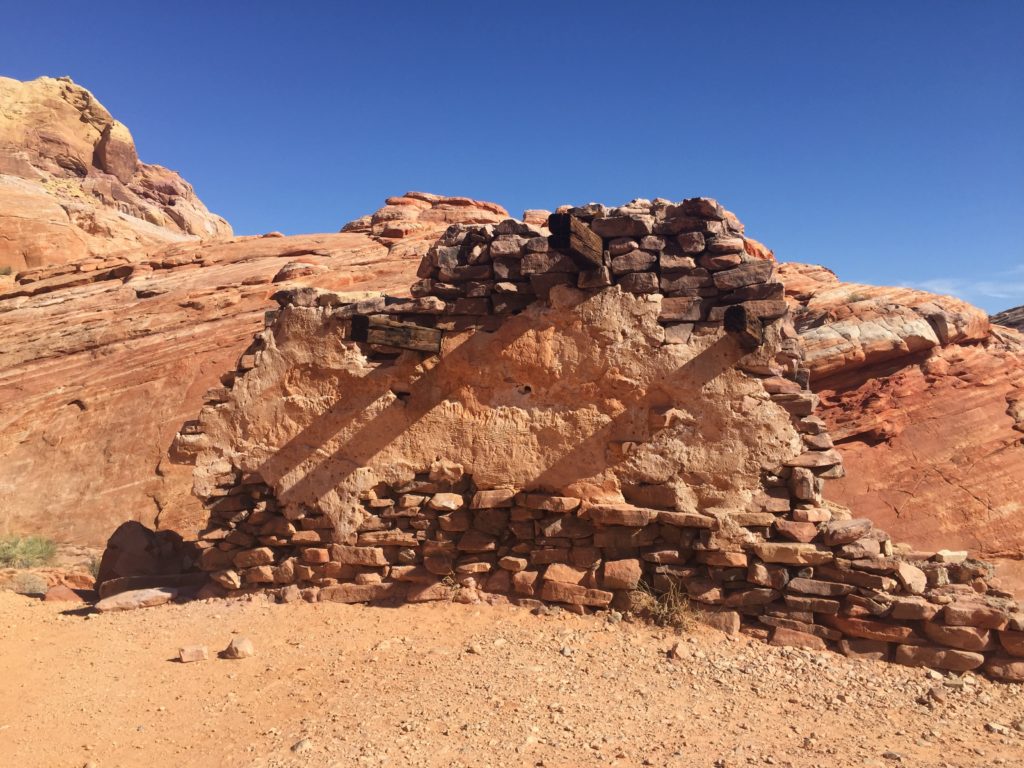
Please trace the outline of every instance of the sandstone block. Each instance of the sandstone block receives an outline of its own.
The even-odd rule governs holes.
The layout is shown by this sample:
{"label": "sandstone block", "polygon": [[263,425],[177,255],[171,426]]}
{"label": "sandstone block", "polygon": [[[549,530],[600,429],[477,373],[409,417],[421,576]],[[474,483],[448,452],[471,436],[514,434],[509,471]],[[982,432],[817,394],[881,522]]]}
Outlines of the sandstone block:
{"label": "sandstone block", "polygon": [[581,502],[579,498],[569,497],[551,496],[543,494],[528,493],[528,494],[521,493],[516,496],[516,503],[531,509],[536,509],[560,513],[568,513],[578,508]]}
{"label": "sandstone block", "polygon": [[853,519],[828,522],[821,526],[822,539],[825,545],[830,547],[844,545],[855,541],[867,535],[873,527],[873,523],[867,519]]}
{"label": "sandstone block", "polygon": [[513,489],[493,489],[477,491],[474,495],[470,507],[474,509],[497,508],[505,508],[512,507],[516,493]]}
{"label": "sandstone block", "polygon": [[437,601],[446,601],[452,599],[455,591],[451,586],[438,582],[430,584],[414,584],[409,587],[405,597],[406,601],[411,603]]}
{"label": "sandstone block", "polygon": [[591,589],[578,585],[545,580],[542,586],[540,596],[543,600],[568,604],[601,608],[607,608],[614,596],[613,593],[597,589]]}
{"label": "sandstone block", "polygon": [[405,595],[406,585],[396,582],[381,582],[383,583],[359,584],[342,584],[326,587],[320,590],[320,600],[325,601],[351,603],[370,602],[401,597]]}
{"label": "sandstone block", "polygon": [[912,594],[922,594],[928,586],[928,582],[926,574],[920,569],[909,563],[902,562],[897,566],[896,575],[898,580],[905,589]]}
{"label": "sandstone block", "polygon": [[824,640],[814,635],[779,626],[772,629],[769,641],[770,645],[796,647],[814,650],[826,650],[827,646]]}
{"label": "sandstone block", "polygon": [[553,581],[568,584],[579,584],[587,577],[587,571],[573,567],[563,563],[553,563],[547,567],[544,576],[545,580]]}
{"label": "sandstone block", "polygon": [[797,522],[810,522],[815,523],[826,522],[830,520],[832,516],[831,511],[825,508],[817,507],[813,508],[798,508],[792,511],[792,519]]}
{"label": "sandstone block", "polygon": [[695,556],[696,560],[707,565],[712,566],[732,568],[737,568],[746,567],[748,563],[748,557],[746,553],[742,552],[733,552],[717,550],[708,550],[706,551],[698,551]]}
{"label": "sandstone block", "polygon": [[933,646],[903,645],[897,645],[894,662],[908,666],[925,666],[940,669],[962,672],[976,669],[984,663],[985,658],[982,654]]}
{"label": "sandstone block", "polygon": [[212,573],[211,577],[216,583],[229,590],[238,590],[241,586],[241,578],[238,572],[234,570],[223,570]]}
{"label": "sandstone block", "polygon": [[729,635],[734,635],[739,633],[741,626],[741,616],[737,611],[725,610],[709,610],[700,612],[699,617],[701,622],[710,627]]}
{"label": "sandstone block", "polygon": [[274,560],[274,555],[272,550],[268,547],[261,547],[259,548],[239,551],[234,555],[233,560],[234,564],[239,568],[247,568],[251,567],[271,564]]}
{"label": "sandstone block", "polygon": [[322,564],[326,563],[330,561],[330,551],[325,548],[307,548],[302,551],[301,557],[304,562],[311,565]]}
{"label": "sandstone block", "polygon": [[660,292],[660,288],[658,276],[652,272],[631,272],[621,276],[618,281],[619,286],[626,292],[637,294],[652,294]]}
{"label": "sandstone block", "polygon": [[787,466],[794,467],[817,468],[823,468],[836,465],[842,463],[842,456],[835,450],[830,450],[826,451],[807,451],[794,458],[783,462]]}
{"label": "sandstone block", "polygon": [[900,596],[892,600],[891,618],[898,620],[931,620],[940,612],[941,606],[932,603],[922,597],[906,597]]}
{"label": "sandstone block", "polygon": [[716,272],[713,276],[714,284],[720,291],[731,291],[758,283],[765,283],[772,275],[774,268],[773,262],[760,260],[741,265],[737,268]]}
{"label": "sandstone block", "polygon": [[577,287],[581,289],[595,289],[609,286],[613,284],[611,272],[609,268],[603,266],[592,270],[585,270],[580,272],[577,282]]}
{"label": "sandstone block", "polygon": [[375,547],[348,546],[336,544],[330,547],[330,559],[342,564],[373,567],[389,565],[383,548]]}
{"label": "sandstone block", "polygon": [[232,638],[228,645],[220,654],[223,658],[227,659],[238,660],[253,657],[255,654],[255,648],[251,639],[244,636],[237,636]]}
{"label": "sandstone block", "polygon": [[889,643],[881,641],[862,638],[844,638],[839,641],[840,651],[847,657],[856,659],[880,661],[889,661],[892,647]]}
{"label": "sandstone block", "polygon": [[465,501],[460,494],[450,493],[435,493],[427,504],[430,509],[441,511],[453,511],[461,509],[464,505]]}
{"label": "sandstone block", "polygon": [[137,609],[165,604],[177,596],[177,590],[170,588],[157,588],[153,589],[132,590],[119,593],[103,599],[96,603],[95,608],[102,613]]}
{"label": "sandstone block", "polygon": [[588,505],[582,514],[596,524],[605,525],[620,525],[638,527],[646,526],[655,520],[659,514],[658,510],[635,507],[631,505]]}
{"label": "sandstone block", "polygon": [[847,595],[854,591],[854,587],[848,584],[798,577],[790,580],[787,586],[788,591],[806,595],[811,595],[825,597],[837,597]]}
{"label": "sandstone block", "polygon": [[653,216],[645,215],[637,215],[635,216],[612,216],[596,219],[591,222],[591,228],[595,233],[603,238],[617,238],[624,237],[633,238],[642,237],[652,233],[654,220]]}
{"label": "sandstone block", "polygon": [[736,608],[752,608],[766,605],[774,601],[779,598],[780,594],[777,590],[766,588],[753,588],[727,592],[723,601],[723,605]]}
{"label": "sandstone block", "polygon": [[201,645],[190,645],[179,648],[179,661],[182,663],[189,663],[207,660],[209,657],[208,647]]}
{"label": "sandstone block", "polygon": [[610,256],[615,257],[631,252],[640,248],[640,244],[637,239],[631,238],[623,237],[621,238],[614,238],[609,241],[607,249]]}
{"label": "sandstone block", "polygon": [[839,616],[822,616],[821,621],[827,625],[837,629],[847,636],[889,642],[899,642],[911,644],[920,644],[920,638],[911,627],[874,620]]}
{"label": "sandstone block", "polygon": [[512,588],[516,593],[529,596],[536,594],[538,586],[540,582],[540,573],[537,571],[520,571],[513,574],[512,579]]}
{"label": "sandstone block", "polygon": [[952,626],[970,626],[985,629],[1001,630],[1007,626],[1009,617],[1006,613],[998,609],[978,603],[966,601],[958,601],[947,605],[943,611],[943,620],[945,624]]}
{"label": "sandstone block", "polygon": [[505,556],[498,561],[498,566],[503,569],[515,573],[523,571],[528,567],[529,563],[527,559],[521,557]]}
{"label": "sandstone block", "polygon": [[676,236],[676,242],[680,250],[685,254],[699,254],[705,250],[705,240],[704,235],[700,232],[685,232]]}
{"label": "sandstone block", "polygon": [[760,559],[769,563],[777,563],[793,565],[816,565],[826,563],[833,559],[832,553],[813,544],[763,542],[754,545],[753,550]]}
{"label": "sandstone block", "polygon": [[691,322],[700,321],[703,316],[703,302],[702,298],[680,297],[667,297],[662,299],[661,310],[659,316],[659,322]]}
{"label": "sandstone block", "polygon": [[635,250],[612,258],[610,266],[613,274],[618,275],[623,275],[628,273],[648,271],[652,269],[657,259],[656,255],[640,250]]}
{"label": "sandstone block", "polygon": [[417,547],[421,542],[413,535],[405,531],[396,529],[394,530],[372,531],[358,534],[357,545],[370,547],[377,546]]}
{"label": "sandstone block", "polygon": [[717,528],[717,522],[713,517],[694,513],[680,512],[660,511],[658,514],[658,522],[676,527],[702,529],[712,530]]}
{"label": "sandstone block", "polygon": [[603,570],[603,587],[607,590],[616,590],[620,589],[627,590],[636,589],[643,575],[642,563],[637,559],[624,559],[605,562]]}
{"label": "sandstone block", "polygon": [[775,519],[774,525],[779,534],[785,538],[800,543],[809,543],[818,536],[818,528],[816,524],[808,522],[802,522],[780,519]]}
{"label": "sandstone block", "polygon": [[244,569],[240,573],[244,584],[267,584],[274,583],[275,579],[275,571],[274,567],[267,565],[262,565]]}
{"label": "sandstone block", "polygon": [[1024,632],[1008,630],[1000,630],[998,634],[1000,644],[1009,655],[1016,657],[1024,657]]}
{"label": "sandstone block", "polygon": [[796,610],[800,611],[833,615],[838,614],[840,607],[840,603],[835,600],[825,598],[813,597],[807,597],[796,595],[786,595],[784,599],[786,605]]}
{"label": "sandstone block", "polygon": [[950,647],[968,651],[984,651],[993,649],[995,645],[990,631],[973,627],[959,626],[945,626],[932,621],[923,623],[924,634],[934,642]]}
{"label": "sandstone block", "polygon": [[998,656],[988,659],[983,668],[987,674],[994,678],[1005,682],[1020,683],[1024,683],[1024,661],[1014,658]]}

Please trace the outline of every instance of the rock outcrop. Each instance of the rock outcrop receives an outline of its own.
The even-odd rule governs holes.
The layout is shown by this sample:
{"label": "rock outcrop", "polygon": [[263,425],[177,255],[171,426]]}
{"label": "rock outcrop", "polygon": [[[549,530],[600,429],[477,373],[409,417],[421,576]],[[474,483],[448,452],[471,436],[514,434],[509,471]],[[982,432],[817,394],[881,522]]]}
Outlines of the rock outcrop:
{"label": "rock outcrop", "polygon": [[784,263],[780,268],[811,374],[812,387],[822,400],[821,413],[849,469],[848,476],[833,485],[832,497],[919,547],[950,546],[969,550],[987,558],[1024,556],[1024,403],[1024,335],[989,323],[986,313],[955,298],[906,289],[844,283],[824,267]]}
{"label": "rock outcrop", "polygon": [[1024,332],[1024,306],[1019,306],[1004,311],[990,317],[990,321],[995,324],[1001,325],[1019,330]]}
{"label": "rock outcrop", "polygon": [[[271,236],[166,245],[154,251],[94,258],[29,270],[0,284],[0,485],[0,531],[41,533],[63,541],[101,545],[122,521],[135,520],[192,535],[203,519],[203,511],[191,494],[191,471],[167,461],[167,451],[178,428],[200,408],[205,391],[220,385],[219,376],[237,362],[273,304],[269,297],[277,290],[299,283],[369,295],[409,285],[430,242],[430,230],[420,230],[417,237],[378,237],[367,232],[285,237]],[[435,206],[443,211],[432,232],[435,240],[459,210],[470,222],[493,216],[501,208],[488,203],[451,204],[438,196]]]}
{"label": "rock outcrop", "polygon": [[178,174],[160,166],[140,162],[129,129],[113,117],[89,91],[66,78],[41,78],[26,83],[0,76],[0,268],[16,271],[124,252],[139,253],[173,243],[231,236],[231,228],[224,219],[209,212],[188,184]]}
{"label": "rock outcrop", "polygon": [[[726,623],[779,643],[956,671],[981,670],[998,679],[1024,683],[1024,609],[998,583],[992,566],[956,551],[925,551],[894,543],[887,533],[824,499],[824,481],[844,477],[843,461],[816,409],[805,351],[796,336],[774,263],[750,252],[738,221],[711,199],[701,198],[674,204],[664,201],[560,209],[543,228],[510,219],[492,226],[450,226],[422,260],[409,297],[363,299],[302,287],[274,294],[281,308],[176,441],[179,454],[196,456],[195,489],[210,515],[198,542],[199,562],[226,595],[271,589],[279,598],[355,602],[454,600],[558,603],[578,612],[615,606],[630,610],[638,590],[687,595]],[[926,309],[937,343],[971,338],[973,313]]]}

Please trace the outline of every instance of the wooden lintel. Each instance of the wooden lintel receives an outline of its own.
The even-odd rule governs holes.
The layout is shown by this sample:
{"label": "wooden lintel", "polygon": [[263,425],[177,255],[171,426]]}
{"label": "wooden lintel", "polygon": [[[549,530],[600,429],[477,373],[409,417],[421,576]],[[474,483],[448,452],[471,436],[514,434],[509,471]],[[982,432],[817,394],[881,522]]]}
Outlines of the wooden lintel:
{"label": "wooden lintel", "polygon": [[569,254],[581,269],[593,269],[603,265],[603,242],[601,237],[592,231],[587,223],[569,214],[554,214],[549,216],[548,227],[552,233],[548,239],[549,247]]}
{"label": "wooden lintel", "polygon": [[435,354],[439,354],[443,332],[439,329],[422,326],[409,322],[398,321],[381,315],[353,316],[351,323],[351,338],[355,341]]}
{"label": "wooden lintel", "polygon": [[729,334],[734,336],[745,349],[752,350],[760,346],[763,342],[763,324],[761,319],[749,311],[740,303],[725,310],[723,321],[724,328]]}

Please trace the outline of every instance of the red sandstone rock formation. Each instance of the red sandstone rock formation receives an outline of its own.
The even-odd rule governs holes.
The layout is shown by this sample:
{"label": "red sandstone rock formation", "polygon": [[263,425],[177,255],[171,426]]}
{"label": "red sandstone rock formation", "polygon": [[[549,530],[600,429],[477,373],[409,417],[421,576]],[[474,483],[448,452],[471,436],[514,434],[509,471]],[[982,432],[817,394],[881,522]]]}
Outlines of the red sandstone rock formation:
{"label": "red sandstone rock formation", "polygon": [[986,557],[1024,557],[1024,436],[1024,336],[1015,331],[991,325],[985,313],[955,298],[906,289],[844,283],[824,267],[786,263],[780,267],[812,373],[812,386],[822,398],[822,413],[847,464],[847,477],[830,485],[832,498],[864,515],[915,546],[965,548]]}
{"label": "red sandstone rock formation", "polygon": [[220,374],[234,366],[274,305],[269,296],[277,290],[300,282],[337,291],[406,294],[422,255],[437,236],[461,214],[467,223],[507,216],[498,205],[431,196],[429,226],[408,237],[380,237],[363,232],[285,237],[248,237],[216,242],[174,244],[152,251],[93,258],[31,270],[0,284],[0,479],[0,531],[45,533],[62,541],[102,544],[119,523],[129,519],[190,533],[202,519],[202,511],[191,495],[191,469],[167,462],[167,450],[177,430],[200,409],[205,391],[219,384]]}
{"label": "red sandstone rock formation", "polygon": [[0,267],[15,271],[122,252],[138,253],[171,243],[231,236],[231,228],[223,218],[211,214],[180,175],[163,167],[140,162],[129,129],[111,116],[89,91],[66,78],[42,78],[26,83],[0,76]]}
{"label": "red sandstone rock formation", "polygon": [[990,317],[992,323],[1001,325],[1024,331],[1024,306],[1019,306],[1004,311]]}

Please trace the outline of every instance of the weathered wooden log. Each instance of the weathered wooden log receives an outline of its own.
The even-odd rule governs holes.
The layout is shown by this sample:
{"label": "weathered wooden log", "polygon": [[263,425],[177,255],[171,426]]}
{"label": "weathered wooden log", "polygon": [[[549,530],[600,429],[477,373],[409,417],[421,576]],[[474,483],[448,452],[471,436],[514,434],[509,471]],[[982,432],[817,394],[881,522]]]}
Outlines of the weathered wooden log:
{"label": "weathered wooden log", "polygon": [[763,325],[761,319],[747,310],[745,306],[739,304],[727,308],[724,315],[723,324],[726,331],[735,337],[744,348],[752,350],[760,346],[763,342]]}
{"label": "weathered wooden log", "polygon": [[351,319],[351,338],[355,341],[437,354],[440,352],[442,330],[417,325],[413,323],[397,321],[382,315],[365,316],[357,315]]}
{"label": "weathered wooden log", "polygon": [[569,214],[555,214],[550,215],[548,219],[548,227],[552,233],[547,240],[550,248],[568,253],[581,269],[594,269],[603,265],[603,242],[601,237],[592,231],[585,222]]}

